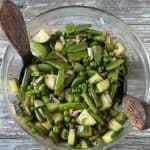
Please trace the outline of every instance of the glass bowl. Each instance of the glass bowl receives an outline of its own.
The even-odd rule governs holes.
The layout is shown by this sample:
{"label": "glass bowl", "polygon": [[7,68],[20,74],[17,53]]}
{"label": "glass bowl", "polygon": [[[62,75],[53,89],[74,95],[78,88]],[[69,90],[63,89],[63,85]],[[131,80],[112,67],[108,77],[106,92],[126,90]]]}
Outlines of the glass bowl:
{"label": "glass bowl", "polygon": [[[150,86],[150,65],[148,56],[140,40],[131,30],[128,26],[119,19],[112,15],[100,9],[90,7],[80,6],[67,6],[65,7],[61,7],[49,10],[41,14],[27,24],[27,28],[30,36],[37,32],[41,28],[45,28],[51,33],[57,30],[62,30],[67,22],[72,22],[77,24],[88,23],[92,24],[93,28],[100,30],[106,30],[113,31],[114,35],[126,45],[127,49],[127,55],[129,59],[129,70],[127,78],[127,93],[133,96],[144,98],[145,102],[149,102],[150,94],[149,90]],[[2,64],[1,77],[3,97],[7,101],[9,108],[11,114],[18,124],[30,135],[43,143],[47,148],[50,147],[54,149],[68,149],[62,145],[57,145],[53,144],[53,142],[48,139],[44,139],[36,135],[33,135],[22,123],[17,117],[14,112],[14,110],[12,106],[12,102],[17,98],[12,94],[8,85],[8,79],[14,77],[19,78],[19,74],[22,67],[22,62],[20,56],[15,52],[11,46],[9,46],[6,51],[4,57]],[[115,141],[109,144],[101,144],[95,147],[89,149],[104,149],[111,146],[115,145],[118,140],[123,136],[127,134],[132,129],[131,125],[127,121],[125,125],[125,129]]]}

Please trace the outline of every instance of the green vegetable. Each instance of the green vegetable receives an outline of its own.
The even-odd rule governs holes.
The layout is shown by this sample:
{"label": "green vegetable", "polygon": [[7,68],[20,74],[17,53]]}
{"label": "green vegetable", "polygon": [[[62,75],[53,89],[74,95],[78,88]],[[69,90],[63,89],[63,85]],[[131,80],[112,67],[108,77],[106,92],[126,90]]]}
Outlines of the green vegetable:
{"label": "green vegetable", "polygon": [[118,83],[114,83],[113,85],[112,83],[110,90],[110,94],[112,97],[113,98],[114,98],[117,92],[117,90],[119,86],[119,84]]}
{"label": "green vegetable", "polygon": [[96,124],[96,122],[94,118],[90,115],[86,109],[84,109],[81,114],[77,117],[76,122],[79,124],[83,125],[87,125],[91,126]]}
{"label": "green vegetable", "polygon": [[36,64],[32,64],[34,65],[30,65],[30,67],[28,68],[30,68],[32,72],[38,72],[38,69]]}
{"label": "green vegetable", "polygon": [[92,38],[96,41],[103,42],[105,41],[105,36],[101,35],[96,35]]}
{"label": "green vegetable", "polygon": [[45,59],[48,54],[48,52],[46,48],[41,44],[34,42],[31,43],[31,48],[32,52],[36,57],[40,57],[41,59]]}
{"label": "green vegetable", "polygon": [[97,73],[95,74],[94,75],[90,77],[89,82],[89,83],[94,84],[95,84],[103,80],[103,78]]}
{"label": "green vegetable", "polygon": [[78,77],[74,79],[71,86],[72,87],[76,86],[81,83],[85,81],[87,79],[84,77]]}
{"label": "green vegetable", "polygon": [[11,88],[12,93],[15,93],[19,92],[20,88],[18,79],[14,78],[10,79],[9,80],[9,84]]}
{"label": "green vegetable", "polygon": [[29,67],[28,66],[25,70],[24,74],[21,85],[21,91],[26,91],[27,88],[31,79],[31,71]]}
{"label": "green vegetable", "polygon": [[103,32],[96,30],[92,29],[88,29],[87,31],[86,29],[86,33],[89,33],[95,35],[102,35],[103,33]]}
{"label": "green vegetable", "polygon": [[114,50],[116,56],[120,56],[120,55],[124,54],[124,53],[126,49],[126,48],[123,43],[117,43],[116,47],[118,48]]}
{"label": "green vegetable", "polygon": [[77,132],[77,136],[82,137],[88,137],[92,136],[92,128],[93,127],[89,126],[80,125],[79,127],[78,125]]}
{"label": "green vegetable", "polygon": [[91,27],[91,24],[80,24],[82,25],[77,25],[75,26],[75,30],[76,32],[80,32],[88,29]]}
{"label": "green vegetable", "polygon": [[69,52],[74,53],[72,52],[76,53],[74,52],[85,51],[87,48],[87,43],[85,42],[81,42],[83,43],[78,43],[73,45],[68,48],[67,52]]}
{"label": "green vegetable", "polygon": [[94,46],[93,49],[94,55],[94,59],[98,66],[99,65],[100,65],[102,58],[103,53],[102,48],[103,47],[98,46]]}
{"label": "green vegetable", "polygon": [[34,100],[34,107],[36,108],[44,106],[44,105],[43,101],[39,100]]}
{"label": "green vegetable", "polygon": [[74,61],[72,62],[76,61],[79,61],[84,58],[87,58],[88,56],[88,55],[87,51],[78,51],[80,52],[72,53],[68,53],[68,58],[70,62]]}
{"label": "green vegetable", "polygon": [[75,143],[76,134],[76,130],[74,129],[69,129],[68,142],[69,145],[74,145]]}
{"label": "green vegetable", "polygon": [[65,73],[64,69],[62,69],[58,71],[58,74],[56,80],[55,90],[55,94],[59,94],[63,91],[64,87]]}
{"label": "green vegetable", "polygon": [[61,133],[61,137],[63,140],[67,140],[68,139],[68,135],[69,133],[67,129],[65,128],[64,128]]}
{"label": "green vegetable", "polygon": [[52,128],[52,124],[48,121],[41,123],[44,128],[48,130],[50,130]]}
{"label": "green vegetable", "polygon": [[108,79],[104,79],[106,80],[101,81],[98,83],[97,84],[97,88],[100,94],[101,93],[105,91],[108,90],[108,89],[110,85],[110,83]]}
{"label": "green vegetable", "polygon": [[43,122],[45,120],[43,118],[38,111],[38,110],[35,109],[34,111],[36,118],[39,122]]}
{"label": "green vegetable", "polygon": [[39,43],[44,43],[48,41],[49,41],[50,37],[50,35],[43,29],[42,29],[32,37],[32,40]]}
{"label": "green vegetable", "polygon": [[83,149],[87,149],[88,147],[88,145],[86,141],[82,139],[80,141],[80,147]]}
{"label": "green vegetable", "polygon": [[115,69],[120,66],[120,65],[124,63],[124,59],[118,59],[112,62],[106,66],[106,70],[109,70],[107,71]]}
{"label": "green vegetable", "polygon": [[91,110],[95,113],[97,112],[97,109],[94,103],[93,102],[86,93],[82,93],[82,96],[87,104]]}
{"label": "green vegetable", "polygon": [[109,94],[102,94],[100,98],[101,101],[101,105],[100,110],[103,111],[110,108],[112,105],[112,100]]}
{"label": "green vegetable", "polygon": [[96,107],[99,108],[100,104],[101,106],[100,100],[97,94],[93,88],[94,87],[90,87],[89,92],[94,102]]}
{"label": "green vegetable", "polygon": [[57,77],[56,75],[49,74],[45,76],[45,83],[49,89],[54,90],[55,90],[56,81]]}
{"label": "green vegetable", "polygon": [[59,52],[61,52],[63,49],[63,43],[59,42],[61,41],[56,41],[55,46],[55,50]]}
{"label": "green vegetable", "polygon": [[55,112],[53,118],[54,116],[54,121],[56,125],[60,125],[58,124],[62,123],[63,117],[61,113],[59,112]]}
{"label": "green vegetable", "polygon": [[68,34],[71,34],[75,32],[75,25],[72,23],[68,23],[70,24],[66,24],[65,28],[65,32]]}
{"label": "green vegetable", "polygon": [[60,69],[64,69],[67,70],[71,68],[72,67],[68,64],[62,61],[58,60],[49,60],[45,62],[60,70]]}
{"label": "green vegetable", "polygon": [[46,104],[47,108],[49,111],[50,112],[54,112],[58,110],[59,108],[59,104],[57,103],[50,103]]}
{"label": "green vegetable", "polygon": [[108,79],[114,81],[118,81],[119,75],[119,73],[117,72],[110,72],[108,75]]}
{"label": "green vegetable", "polygon": [[126,120],[127,119],[125,114],[123,112],[119,112],[115,117],[114,119],[119,122],[119,123],[124,124],[124,123]]}
{"label": "green vegetable", "polygon": [[116,136],[115,131],[109,130],[111,131],[106,132],[102,137],[102,139],[104,143],[109,143],[113,141]]}
{"label": "green vegetable", "polygon": [[73,67],[74,71],[78,73],[78,72],[83,71],[84,71],[84,66],[79,63],[75,63]]}
{"label": "green vegetable", "polygon": [[86,108],[86,105],[83,103],[62,103],[64,104],[59,104],[59,110],[68,110],[72,108],[73,109],[81,109]]}
{"label": "green vegetable", "polygon": [[121,124],[114,119],[111,119],[108,123],[109,128],[115,131],[118,131],[122,129],[123,127]]}

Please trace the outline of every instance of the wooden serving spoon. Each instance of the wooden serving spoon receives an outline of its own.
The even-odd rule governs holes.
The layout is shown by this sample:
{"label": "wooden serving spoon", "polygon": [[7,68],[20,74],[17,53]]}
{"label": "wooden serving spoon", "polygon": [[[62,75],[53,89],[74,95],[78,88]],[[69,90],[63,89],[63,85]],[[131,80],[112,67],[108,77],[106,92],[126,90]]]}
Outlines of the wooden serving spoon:
{"label": "wooden serving spoon", "polygon": [[[30,46],[27,32],[25,24],[23,17],[21,13],[15,4],[7,0],[5,0],[3,3],[3,4],[0,11],[0,19],[3,31],[4,31],[8,39],[12,44],[15,48],[15,49],[22,58],[23,63],[24,67],[23,68],[20,76],[23,76],[24,70],[25,67],[30,64],[33,57],[33,56],[30,50]],[[124,111],[126,112],[128,118],[132,125],[140,129],[146,129],[150,128],[150,105],[145,103],[134,97],[127,95],[125,96],[123,96],[122,106]]]}
{"label": "wooden serving spoon", "polygon": [[2,28],[11,44],[13,45],[15,49],[22,58],[23,66],[23,68],[20,75],[20,78],[21,80],[23,75],[25,67],[32,63],[31,62],[33,57],[33,56],[30,50],[30,45],[28,37],[28,34],[26,28],[25,22],[21,13],[17,7],[14,3],[8,0],[4,0],[2,6],[1,5],[0,15],[0,19]]}

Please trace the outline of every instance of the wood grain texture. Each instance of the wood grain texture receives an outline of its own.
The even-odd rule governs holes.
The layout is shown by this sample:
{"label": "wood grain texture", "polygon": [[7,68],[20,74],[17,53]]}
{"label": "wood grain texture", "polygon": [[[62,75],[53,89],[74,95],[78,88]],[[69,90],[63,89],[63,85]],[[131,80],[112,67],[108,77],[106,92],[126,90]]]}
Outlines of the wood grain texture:
{"label": "wood grain texture", "polygon": [[[101,8],[115,15],[131,26],[132,29],[136,32],[143,42],[146,49],[150,54],[150,0],[81,0],[26,0],[11,0],[15,2],[22,12],[26,21],[28,21],[45,10],[45,9],[52,8],[64,5],[87,5],[96,7]],[[26,133],[24,133],[22,129],[18,128],[18,127],[11,118],[7,108],[7,104],[2,97],[0,92],[0,150],[45,150],[45,148],[32,139],[29,138]],[[108,148],[111,150],[150,150],[150,130],[144,131],[139,131],[134,129],[131,133],[119,141],[113,148]],[[8,43],[1,30],[0,31],[0,60],[2,60],[4,53]],[[140,86],[139,89],[140,91]]]}

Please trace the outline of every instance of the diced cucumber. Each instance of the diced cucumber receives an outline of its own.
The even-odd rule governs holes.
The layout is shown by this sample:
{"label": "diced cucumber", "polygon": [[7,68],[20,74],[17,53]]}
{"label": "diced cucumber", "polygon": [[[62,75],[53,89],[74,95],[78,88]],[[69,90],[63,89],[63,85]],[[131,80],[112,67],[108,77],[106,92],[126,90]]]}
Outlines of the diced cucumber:
{"label": "diced cucumber", "polygon": [[64,127],[61,133],[61,138],[65,140],[67,140],[69,132],[67,132],[69,131],[65,128]]}
{"label": "diced cucumber", "polygon": [[80,142],[80,147],[83,149],[87,149],[88,147],[88,146],[87,142],[83,139],[81,139]]}
{"label": "diced cucumber", "polygon": [[49,74],[45,76],[45,83],[49,89],[54,90],[55,88],[56,80],[57,76],[55,75]]}
{"label": "diced cucumber", "polygon": [[109,128],[115,131],[118,131],[122,129],[123,127],[121,124],[114,119],[111,119],[108,124]]}
{"label": "diced cucumber", "polygon": [[59,106],[59,104],[57,103],[50,103],[46,104],[47,108],[49,111],[50,112],[54,112],[58,110]]}
{"label": "diced cucumber", "polygon": [[112,100],[109,94],[102,94],[100,98],[101,100],[101,105],[100,110],[103,111],[110,108],[112,105]]}
{"label": "diced cucumber", "polygon": [[47,42],[50,38],[50,35],[43,29],[42,29],[32,37],[32,40],[39,43],[43,43]]}
{"label": "diced cucumber", "polygon": [[113,141],[115,136],[115,131],[111,130],[107,132],[102,136],[103,143],[104,142],[105,143],[109,143]]}
{"label": "diced cucumber", "polygon": [[43,127],[47,129],[48,130],[49,130],[53,127],[52,124],[48,121],[41,123]]}
{"label": "diced cucumber", "polygon": [[125,113],[121,112],[119,112],[115,117],[114,119],[119,122],[119,123],[124,124],[124,123],[126,120],[127,119]]}
{"label": "diced cucumber", "polygon": [[91,77],[90,76],[89,83],[94,84],[95,84],[103,80],[103,79],[97,72],[96,74]]}
{"label": "diced cucumber", "polygon": [[10,79],[9,80],[9,84],[11,88],[12,93],[15,93],[19,92],[20,88],[18,79],[14,78]]}
{"label": "diced cucumber", "polygon": [[44,106],[44,102],[40,100],[34,100],[34,107],[36,108]]}
{"label": "diced cucumber", "polygon": [[63,118],[62,114],[58,112],[57,112],[53,114],[55,124],[57,125],[62,122]]}
{"label": "diced cucumber", "polygon": [[63,43],[59,42],[61,41],[56,41],[55,46],[55,50],[59,52],[61,52],[63,49]]}
{"label": "diced cucumber", "polygon": [[68,142],[68,144],[73,146],[75,143],[76,134],[76,130],[74,129],[69,129]]}
{"label": "diced cucumber", "polygon": [[93,127],[89,126],[80,125],[79,127],[78,125],[77,131],[77,135],[80,137],[88,137],[92,136],[92,128]]}
{"label": "diced cucumber", "polygon": [[117,49],[114,50],[116,56],[120,56],[120,55],[124,54],[124,53],[126,49],[126,48],[123,43],[117,43],[116,47],[117,45]]}
{"label": "diced cucumber", "polygon": [[79,116],[78,116],[76,120],[78,124],[85,125],[90,125],[88,126],[92,125],[95,125],[96,123],[96,122],[92,116],[90,115],[86,109],[85,108]]}
{"label": "diced cucumber", "polygon": [[104,91],[108,90],[108,89],[110,85],[110,83],[108,79],[104,79],[106,80],[101,81],[98,83],[97,84],[97,88],[100,93],[104,92]]}

